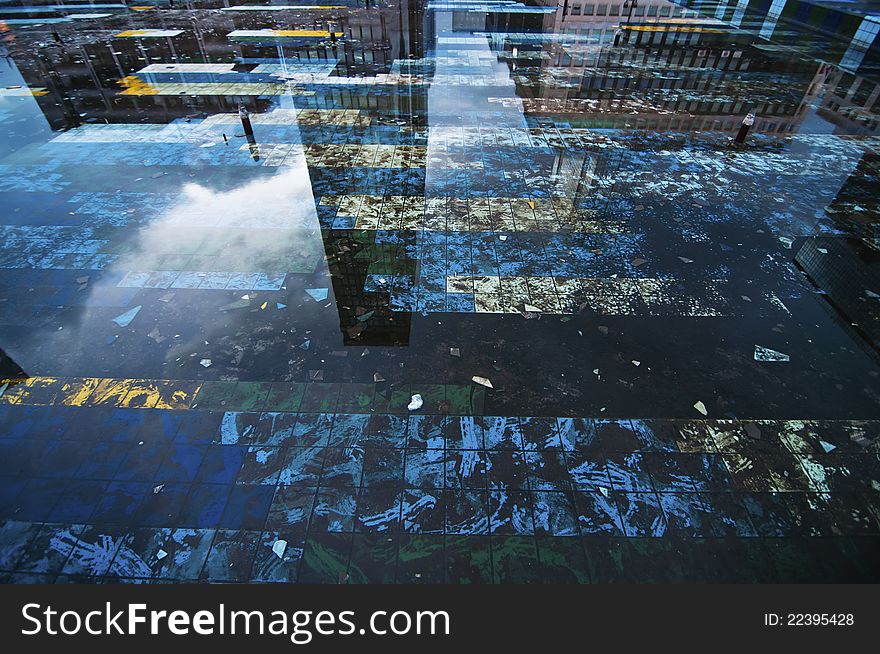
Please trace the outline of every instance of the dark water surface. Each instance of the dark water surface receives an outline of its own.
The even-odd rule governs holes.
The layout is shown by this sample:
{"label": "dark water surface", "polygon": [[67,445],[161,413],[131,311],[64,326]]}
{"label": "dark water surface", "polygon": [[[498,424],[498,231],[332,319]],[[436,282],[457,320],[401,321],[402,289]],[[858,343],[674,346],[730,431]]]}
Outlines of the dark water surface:
{"label": "dark water surface", "polygon": [[[0,379],[0,579],[10,582],[155,581],[353,582],[876,581],[880,575],[880,291],[878,211],[880,61],[870,3],[821,24],[806,3],[765,1],[526,4],[493,1],[331,2],[332,6],[218,2],[54,3],[0,2]],[[742,144],[733,140],[750,110],[758,116]]]}

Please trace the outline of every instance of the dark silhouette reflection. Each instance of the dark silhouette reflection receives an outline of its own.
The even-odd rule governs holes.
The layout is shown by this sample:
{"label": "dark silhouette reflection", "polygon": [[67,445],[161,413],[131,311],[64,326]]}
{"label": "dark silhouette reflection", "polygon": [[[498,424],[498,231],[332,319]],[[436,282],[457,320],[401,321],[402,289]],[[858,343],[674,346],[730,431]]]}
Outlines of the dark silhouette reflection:
{"label": "dark silhouette reflection", "polygon": [[807,238],[796,254],[795,262],[807,275],[831,307],[844,318],[843,324],[858,333],[871,348],[880,352],[880,262],[880,225],[877,221],[877,181],[880,177],[880,155],[866,151],[825,212],[832,217],[834,231],[848,235],[847,237],[818,235]]}
{"label": "dark silhouette reflection", "polygon": [[238,110],[239,116],[241,121],[245,136],[248,142],[249,150],[254,161],[258,162],[260,161],[259,148],[255,138],[249,114],[246,108],[242,104]]}
{"label": "dark silhouette reflection", "polygon": [[11,385],[25,380],[29,377],[25,372],[4,350],[0,349],[0,384],[7,383]]}

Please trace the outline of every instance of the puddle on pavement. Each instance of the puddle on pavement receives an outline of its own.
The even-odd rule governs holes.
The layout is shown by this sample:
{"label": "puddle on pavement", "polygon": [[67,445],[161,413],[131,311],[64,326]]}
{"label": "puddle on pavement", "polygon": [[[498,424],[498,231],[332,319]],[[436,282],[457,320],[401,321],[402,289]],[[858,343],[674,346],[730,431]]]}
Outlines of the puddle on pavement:
{"label": "puddle on pavement", "polygon": [[143,5],[19,2],[0,6],[0,274],[0,489],[0,578],[10,582],[127,579],[238,581],[811,581],[877,580],[880,527],[878,187],[878,62],[873,19],[847,14],[833,35],[798,2],[580,3],[343,0],[329,5],[165,1]]}

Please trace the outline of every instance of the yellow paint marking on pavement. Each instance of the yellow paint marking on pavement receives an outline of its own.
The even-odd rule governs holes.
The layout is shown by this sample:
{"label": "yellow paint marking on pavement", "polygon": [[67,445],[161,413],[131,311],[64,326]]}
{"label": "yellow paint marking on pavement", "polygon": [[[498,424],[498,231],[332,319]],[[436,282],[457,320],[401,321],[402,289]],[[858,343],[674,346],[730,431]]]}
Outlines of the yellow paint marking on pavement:
{"label": "yellow paint marking on pavement", "polygon": [[167,390],[163,390],[157,403],[154,408],[158,409],[173,410],[181,410],[190,408],[196,395],[201,388],[201,384],[196,384],[192,386],[191,390],[187,390],[179,388],[174,389],[170,387],[179,383],[175,382],[165,382],[168,386]]}
{"label": "yellow paint marking on pavement", "polygon": [[127,393],[117,406],[128,408],[154,408],[160,398],[160,394],[156,385],[146,380],[133,380]]}
{"label": "yellow paint marking on pavement", "polygon": [[83,379],[71,380],[63,384],[59,397],[60,401],[59,404],[67,406],[83,406],[91,395],[101,380],[96,378],[85,378]]}
{"label": "yellow paint marking on pavement", "polygon": [[0,404],[18,404],[32,406],[67,406],[76,407],[100,405],[108,405],[126,408],[152,408],[170,410],[182,410],[189,409],[202,386],[202,382],[189,380],[162,380],[95,378],[60,378],[44,376],[35,376],[23,379],[0,379],[0,385],[8,383],[8,387],[0,399]]}
{"label": "yellow paint marking on pavement", "polygon": [[54,399],[57,392],[57,385],[58,379],[50,377],[33,377],[26,380],[22,392],[21,399],[32,405],[50,405],[54,403]]}
{"label": "yellow paint marking on pavement", "polygon": [[103,379],[97,385],[90,396],[86,404],[90,406],[95,405],[109,405],[118,406],[123,398],[127,395],[128,391],[134,380],[127,379],[123,380],[109,379]]}

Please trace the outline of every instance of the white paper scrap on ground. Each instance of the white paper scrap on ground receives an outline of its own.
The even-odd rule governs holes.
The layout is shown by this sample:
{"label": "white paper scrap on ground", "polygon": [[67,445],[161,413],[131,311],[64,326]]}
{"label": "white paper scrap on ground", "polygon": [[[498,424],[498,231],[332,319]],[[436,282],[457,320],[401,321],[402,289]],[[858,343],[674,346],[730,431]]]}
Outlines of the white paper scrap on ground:
{"label": "white paper scrap on ground", "polygon": [[287,547],[287,541],[282,539],[278,539],[272,546],[272,550],[278,558],[283,558],[285,552]]}
{"label": "white paper scrap on ground", "polygon": [[319,302],[327,299],[328,295],[328,288],[312,288],[310,289],[306,289],[306,293],[314,299],[314,300]]}
{"label": "white paper scrap on ground", "polygon": [[756,361],[771,362],[789,362],[790,358],[789,355],[783,353],[760,345],[755,345],[754,358]]}
{"label": "white paper scrap on ground", "polygon": [[139,305],[126,312],[120,315],[113,319],[113,322],[120,327],[125,327],[129,325],[136,316],[143,306]]}

